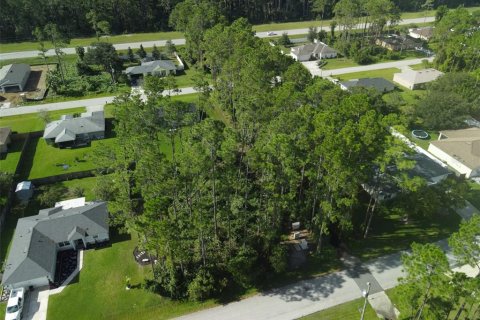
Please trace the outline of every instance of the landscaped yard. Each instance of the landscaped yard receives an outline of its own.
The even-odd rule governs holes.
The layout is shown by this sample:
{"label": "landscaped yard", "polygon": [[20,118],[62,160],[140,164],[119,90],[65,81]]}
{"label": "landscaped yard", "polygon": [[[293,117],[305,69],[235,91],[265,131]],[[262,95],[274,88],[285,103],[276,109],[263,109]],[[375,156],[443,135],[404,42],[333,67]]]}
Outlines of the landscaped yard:
{"label": "landscaped yard", "polygon": [[403,250],[408,249],[412,242],[422,243],[433,242],[447,238],[452,233],[458,230],[458,226],[461,220],[459,215],[452,211],[448,214],[422,218],[410,217],[407,225],[404,223],[401,216],[396,214],[389,214],[383,217],[377,212],[372,221],[370,232],[366,240],[353,239],[347,243],[350,250],[351,254],[360,258],[364,261]]}
{"label": "landscaped yard", "polygon": [[328,70],[344,68],[351,67],[359,66],[356,62],[351,59],[345,58],[335,58],[333,59],[329,59],[323,60],[327,62],[326,63],[322,68],[324,70]]}
{"label": "landscaped yard", "polygon": [[14,173],[16,169],[21,153],[21,149],[23,145],[24,140],[16,140],[11,142],[12,143],[8,145],[8,152],[6,155],[2,155],[2,158],[0,158],[0,171],[3,172]]}
{"label": "landscaped yard", "polygon": [[[301,318],[301,320],[339,320],[337,319],[346,320],[356,320],[360,318],[362,307],[363,309],[364,299],[360,298],[361,299],[354,300],[310,315]],[[378,319],[375,312],[367,302],[365,314],[365,319],[370,320],[374,320]]]}
{"label": "landscaped yard", "polygon": [[[10,127],[14,131],[21,133],[27,132],[40,131],[44,130],[45,126],[45,122],[38,116],[38,113],[29,113],[31,114],[18,115],[16,116],[0,117],[0,127]],[[87,110],[83,107],[78,108],[74,108],[48,112],[52,120],[58,120],[61,116],[61,115],[85,112]]]}
{"label": "landscaped yard", "polygon": [[[105,319],[113,319],[117,320],[130,319],[140,320],[145,319],[167,319],[212,306],[216,303],[212,299],[202,303],[173,301],[140,288],[145,276],[151,276],[151,266],[149,265],[143,267],[137,264],[133,257],[133,251],[138,242],[136,238],[129,239],[124,236],[119,236],[112,233],[112,246],[96,250],[88,250],[84,252],[84,266],[75,282],[66,287],[62,293],[50,296],[48,310],[48,320]],[[125,279],[128,276],[134,289],[125,290]]]}
{"label": "landscaped yard", "polygon": [[[374,70],[359,72],[345,74],[334,76],[333,76],[341,81],[345,81],[354,79],[379,77],[384,78],[391,81],[393,78],[394,73],[398,73],[402,70],[395,68],[387,68],[389,69],[384,69]],[[325,75],[328,75],[328,72],[325,72]]]}

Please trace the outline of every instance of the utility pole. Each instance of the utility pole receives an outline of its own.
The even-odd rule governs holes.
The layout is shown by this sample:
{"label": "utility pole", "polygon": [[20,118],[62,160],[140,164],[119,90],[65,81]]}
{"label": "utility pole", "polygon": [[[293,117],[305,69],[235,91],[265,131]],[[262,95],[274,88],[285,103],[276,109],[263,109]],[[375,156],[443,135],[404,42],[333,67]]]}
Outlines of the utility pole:
{"label": "utility pole", "polygon": [[367,282],[367,289],[362,291],[362,294],[365,299],[364,298],[364,303],[362,311],[360,320],[364,320],[364,316],[368,300],[368,299],[370,288],[371,283],[369,282]]}

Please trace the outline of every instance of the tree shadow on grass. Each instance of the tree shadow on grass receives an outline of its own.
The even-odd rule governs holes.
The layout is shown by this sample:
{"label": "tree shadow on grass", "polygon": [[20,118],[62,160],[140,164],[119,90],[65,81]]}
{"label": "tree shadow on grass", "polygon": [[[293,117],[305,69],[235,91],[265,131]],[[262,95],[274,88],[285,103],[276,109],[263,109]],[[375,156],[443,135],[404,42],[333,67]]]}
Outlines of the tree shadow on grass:
{"label": "tree shadow on grass", "polygon": [[34,159],[37,147],[40,137],[31,137],[25,149],[22,161],[21,160],[19,171],[19,179],[24,180],[28,179],[29,176],[32,168],[33,167]]}

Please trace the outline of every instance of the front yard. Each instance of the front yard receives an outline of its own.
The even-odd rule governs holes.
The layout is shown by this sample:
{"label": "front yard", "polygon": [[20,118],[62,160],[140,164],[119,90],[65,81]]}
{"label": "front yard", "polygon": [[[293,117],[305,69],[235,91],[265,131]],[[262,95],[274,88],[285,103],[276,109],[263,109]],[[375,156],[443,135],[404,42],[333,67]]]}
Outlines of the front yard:
{"label": "front yard", "polygon": [[[364,299],[360,298],[346,303],[341,304],[331,308],[321,311],[315,313],[301,318],[300,320],[335,320],[339,319],[346,320],[356,320],[360,318],[362,307],[363,309]],[[371,306],[367,303],[365,314],[365,319],[370,320],[374,320],[378,319],[377,315]]]}
{"label": "front yard", "polygon": [[[392,81],[394,73],[398,73],[402,71],[401,70],[397,68],[387,68],[389,69],[384,69],[365,71],[345,74],[334,76],[333,76],[341,81],[345,81],[354,79],[367,78],[372,78],[377,77],[384,78],[388,80]],[[328,75],[328,72],[325,72],[325,75]]]}

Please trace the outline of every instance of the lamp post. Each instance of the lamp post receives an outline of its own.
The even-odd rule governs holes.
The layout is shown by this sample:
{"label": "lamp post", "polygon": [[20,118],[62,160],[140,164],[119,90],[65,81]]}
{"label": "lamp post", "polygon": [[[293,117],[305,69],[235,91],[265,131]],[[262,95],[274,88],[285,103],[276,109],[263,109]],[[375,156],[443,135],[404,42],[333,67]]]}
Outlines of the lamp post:
{"label": "lamp post", "polygon": [[364,320],[364,316],[368,299],[370,288],[371,283],[369,282],[367,282],[367,289],[362,291],[362,294],[364,298],[365,298],[363,307],[360,320]]}

